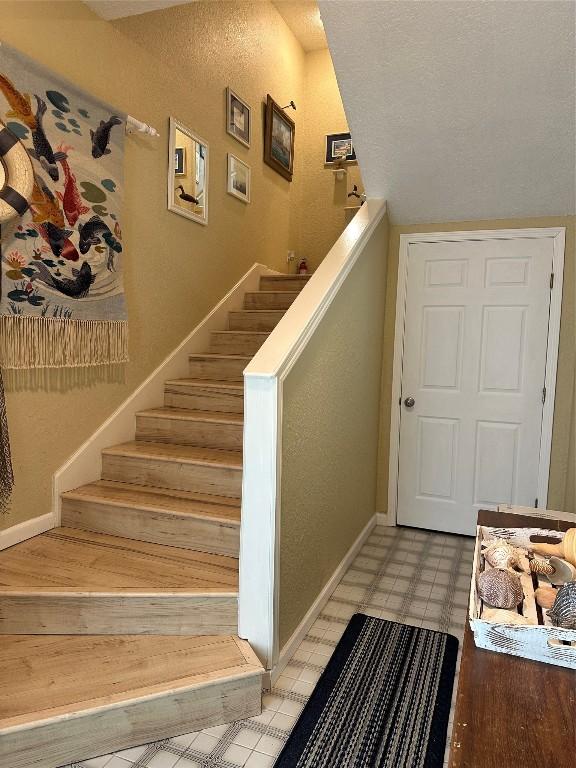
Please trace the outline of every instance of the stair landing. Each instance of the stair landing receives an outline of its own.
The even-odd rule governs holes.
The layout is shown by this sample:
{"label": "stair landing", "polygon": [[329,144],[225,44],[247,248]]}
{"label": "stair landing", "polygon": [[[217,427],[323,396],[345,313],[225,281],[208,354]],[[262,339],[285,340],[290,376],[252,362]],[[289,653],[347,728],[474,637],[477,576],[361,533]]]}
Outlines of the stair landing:
{"label": "stair landing", "polygon": [[233,636],[177,637],[117,636],[97,637],[59,636],[3,636],[0,643],[0,675],[3,681],[0,691],[0,765],[12,768],[52,768],[94,756],[94,733],[98,733],[98,748],[110,752],[259,714],[263,669],[248,643]]}

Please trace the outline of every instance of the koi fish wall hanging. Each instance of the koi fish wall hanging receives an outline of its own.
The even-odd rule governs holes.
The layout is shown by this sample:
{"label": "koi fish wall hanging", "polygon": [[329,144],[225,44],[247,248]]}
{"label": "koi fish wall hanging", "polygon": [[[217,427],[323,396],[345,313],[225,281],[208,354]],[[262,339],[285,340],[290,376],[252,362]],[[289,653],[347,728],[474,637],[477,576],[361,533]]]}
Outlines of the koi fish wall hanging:
{"label": "koi fish wall hanging", "polygon": [[96,99],[13,48],[0,43],[0,121],[28,154],[32,162],[33,182],[29,197],[19,213],[0,225],[1,283],[0,310],[0,366],[10,368],[85,366],[124,362],[128,360],[126,314],[122,276],[124,245],[122,241],[123,146],[126,115]]}

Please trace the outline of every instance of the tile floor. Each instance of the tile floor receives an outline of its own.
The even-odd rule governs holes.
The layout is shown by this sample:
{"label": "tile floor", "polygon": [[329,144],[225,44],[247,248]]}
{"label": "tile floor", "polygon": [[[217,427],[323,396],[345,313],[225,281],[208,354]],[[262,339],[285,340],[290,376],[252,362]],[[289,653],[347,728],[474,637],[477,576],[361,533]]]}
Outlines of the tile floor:
{"label": "tile floor", "polygon": [[[254,718],[193,733],[73,764],[67,768],[271,768],[352,615],[356,612],[449,632],[461,640],[466,617],[474,542],[472,538],[432,533],[413,529],[376,527],[332,595],[329,601],[270,693],[263,697],[263,714]],[[98,743],[95,737],[94,754],[98,754]],[[451,714],[449,732],[453,726]]]}

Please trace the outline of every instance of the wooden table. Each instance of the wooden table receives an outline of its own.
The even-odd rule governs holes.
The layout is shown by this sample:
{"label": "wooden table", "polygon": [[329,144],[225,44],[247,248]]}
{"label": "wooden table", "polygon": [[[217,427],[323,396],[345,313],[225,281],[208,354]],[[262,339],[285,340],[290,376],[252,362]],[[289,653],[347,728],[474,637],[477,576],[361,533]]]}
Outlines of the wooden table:
{"label": "wooden table", "polygon": [[[576,768],[576,671],[548,664],[476,648],[471,630],[466,621],[449,762],[449,768],[512,768],[529,765],[539,768]],[[572,523],[544,518],[504,513],[481,511],[477,520],[481,525],[501,527],[538,527],[563,531],[573,527]]]}

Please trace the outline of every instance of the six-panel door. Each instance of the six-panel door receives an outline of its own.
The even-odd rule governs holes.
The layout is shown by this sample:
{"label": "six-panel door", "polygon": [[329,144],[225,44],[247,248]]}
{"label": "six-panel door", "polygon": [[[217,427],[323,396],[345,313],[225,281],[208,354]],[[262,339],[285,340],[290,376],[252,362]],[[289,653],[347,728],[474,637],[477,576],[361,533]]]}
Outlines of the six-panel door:
{"label": "six-panel door", "polygon": [[[522,239],[416,243],[409,246],[403,361],[398,496],[398,524],[474,535],[478,510],[506,503],[533,506],[537,494],[543,391],[545,371],[553,244],[550,239]],[[411,408],[404,403],[411,396],[415,402]]]}

